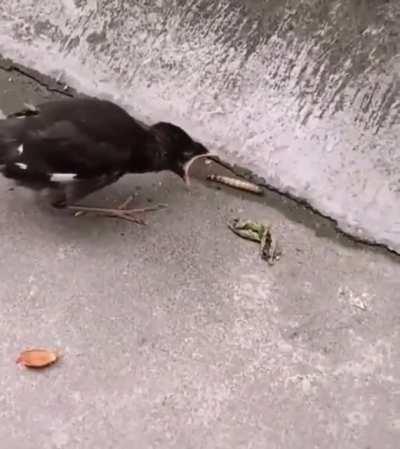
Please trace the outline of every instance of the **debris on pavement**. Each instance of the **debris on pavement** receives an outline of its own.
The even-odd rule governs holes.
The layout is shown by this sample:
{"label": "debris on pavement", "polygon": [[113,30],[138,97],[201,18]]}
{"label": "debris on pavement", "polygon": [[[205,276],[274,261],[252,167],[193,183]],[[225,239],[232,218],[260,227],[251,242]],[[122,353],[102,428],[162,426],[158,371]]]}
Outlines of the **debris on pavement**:
{"label": "debris on pavement", "polygon": [[[127,208],[132,201],[133,201],[134,197],[133,195],[130,195],[124,202],[117,207],[117,209],[121,210]],[[76,217],[81,216],[86,214],[88,213],[82,210],[81,210],[74,213],[75,218]]]}
{"label": "debris on pavement", "polygon": [[274,265],[275,262],[279,260],[282,254],[280,248],[276,239],[272,235],[270,227],[268,227],[265,231],[261,240],[261,258],[266,261],[270,265]]}
{"label": "debris on pavement", "polygon": [[339,302],[346,302],[354,308],[365,312],[369,310],[368,302],[369,302],[368,294],[364,292],[365,293],[359,294],[354,292],[347,287],[341,287],[338,292]]}
{"label": "debris on pavement", "polygon": [[274,263],[280,259],[282,253],[276,240],[271,232],[271,226],[261,223],[253,222],[249,220],[244,220],[237,218],[235,218],[228,222],[228,226],[234,233],[242,238],[256,242],[260,244],[260,253],[263,260],[267,261],[269,265],[274,265]]}
{"label": "debris on pavement", "polygon": [[214,182],[218,183],[234,188],[248,192],[253,193],[260,195],[264,194],[263,193],[263,189],[259,186],[253,183],[246,181],[226,176],[212,174],[207,177],[208,180]]}
{"label": "debris on pavement", "polygon": [[58,354],[53,351],[45,349],[31,349],[22,352],[18,358],[16,362],[30,368],[44,368],[56,362],[59,358]]}
{"label": "debris on pavement", "polygon": [[266,226],[264,224],[256,223],[248,220],[244,220],[237,218],[233,218],[228,224],[229,228],[236,234],[245,239],[251,240],[260,243],[263,236],[266,230]]}

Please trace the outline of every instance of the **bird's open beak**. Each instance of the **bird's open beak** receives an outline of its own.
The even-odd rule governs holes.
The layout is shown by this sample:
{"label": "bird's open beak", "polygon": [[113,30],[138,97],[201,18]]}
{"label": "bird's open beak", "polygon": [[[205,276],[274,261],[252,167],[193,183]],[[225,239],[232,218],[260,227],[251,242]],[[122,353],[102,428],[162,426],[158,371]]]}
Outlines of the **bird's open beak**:
{"label": "bird's open beak", "polygon": [[191,167],[197,160],[202,159],[214,159],[219,160],[219,156],[215,154],[209,153],[205,154],[204,154],[196,156],[189,160],[184,166],[184,172],[183,179],[186,185],[189,187],[191,186],[190,180],[189,171]]}

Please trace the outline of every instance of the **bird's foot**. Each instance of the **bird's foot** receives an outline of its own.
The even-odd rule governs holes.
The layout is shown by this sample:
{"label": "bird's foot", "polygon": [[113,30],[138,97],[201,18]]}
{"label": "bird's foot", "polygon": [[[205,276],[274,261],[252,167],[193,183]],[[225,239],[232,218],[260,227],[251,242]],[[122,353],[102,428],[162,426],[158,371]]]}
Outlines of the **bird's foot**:
{"label": "bird's foot", "polygon": [[145,225],[145,221],[141,218],[136,217],[136,215],[148,212],[155,211],[166,207],[168,206],[164,204],[160,204],[143,208],[127,209],[127,207],[133,199],[133,197],[130,197],[116,209],[110,208],[101,208],[81,206],[68,206],[68,209],[75,211],[75,216],[83,215],[89,213],[97,215],[122,219],[133,222],[138,224]]}

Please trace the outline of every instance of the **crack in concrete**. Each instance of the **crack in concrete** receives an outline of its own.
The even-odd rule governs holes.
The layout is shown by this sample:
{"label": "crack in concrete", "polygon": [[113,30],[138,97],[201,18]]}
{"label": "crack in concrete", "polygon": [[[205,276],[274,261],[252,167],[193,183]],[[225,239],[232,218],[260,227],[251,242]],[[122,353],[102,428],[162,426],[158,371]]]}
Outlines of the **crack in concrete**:
{"label": "crack in concrete", "polygon": [[4,71],[11,72],[16,72],[24,76],[37,83],[46,89],[50,92],[54,92],[62,95],[68,97],[75,97],[78,92],[66,84],[59,81],[53,79],[34,70],[25,67],[8,59],[4,58],[0,56],[0,69]]}

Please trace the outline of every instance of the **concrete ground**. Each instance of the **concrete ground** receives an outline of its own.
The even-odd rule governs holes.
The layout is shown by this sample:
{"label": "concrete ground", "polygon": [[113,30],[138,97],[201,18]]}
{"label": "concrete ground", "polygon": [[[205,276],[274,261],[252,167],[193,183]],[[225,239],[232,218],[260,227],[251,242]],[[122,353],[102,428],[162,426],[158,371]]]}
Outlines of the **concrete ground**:
{"label": "concrete ground", "polygon": [[[1,178],[0,250],[1,256],[0,311],[0,446],[9,449],[91,448],[234,449],[307,449],[398,449],[400,432],[400,260],[384,251],[357,244],[335,232],[329,222],[271,192],[261,199],[195,181],[191,193],[171,174],[131,177],[87,199],[84,204],[116,204],[135,191],[138,203],[167,202],[170,208],[148,216],[149,225],[145,227],[110,219],[79,217],[39,207],[30,194]],[[260,259],[256,244],[240,239],[228,230],[226,222],[234,216],[268,221],[284,249],[282,259],[272,268]],[[0,74],[0,107],[5,113],[30,102],[53,95],[27,77],[3,70]],[[42,372],[29,371],[14,364],[21,349],[43,346],[60,350],[63,354],[61,362]]]}

